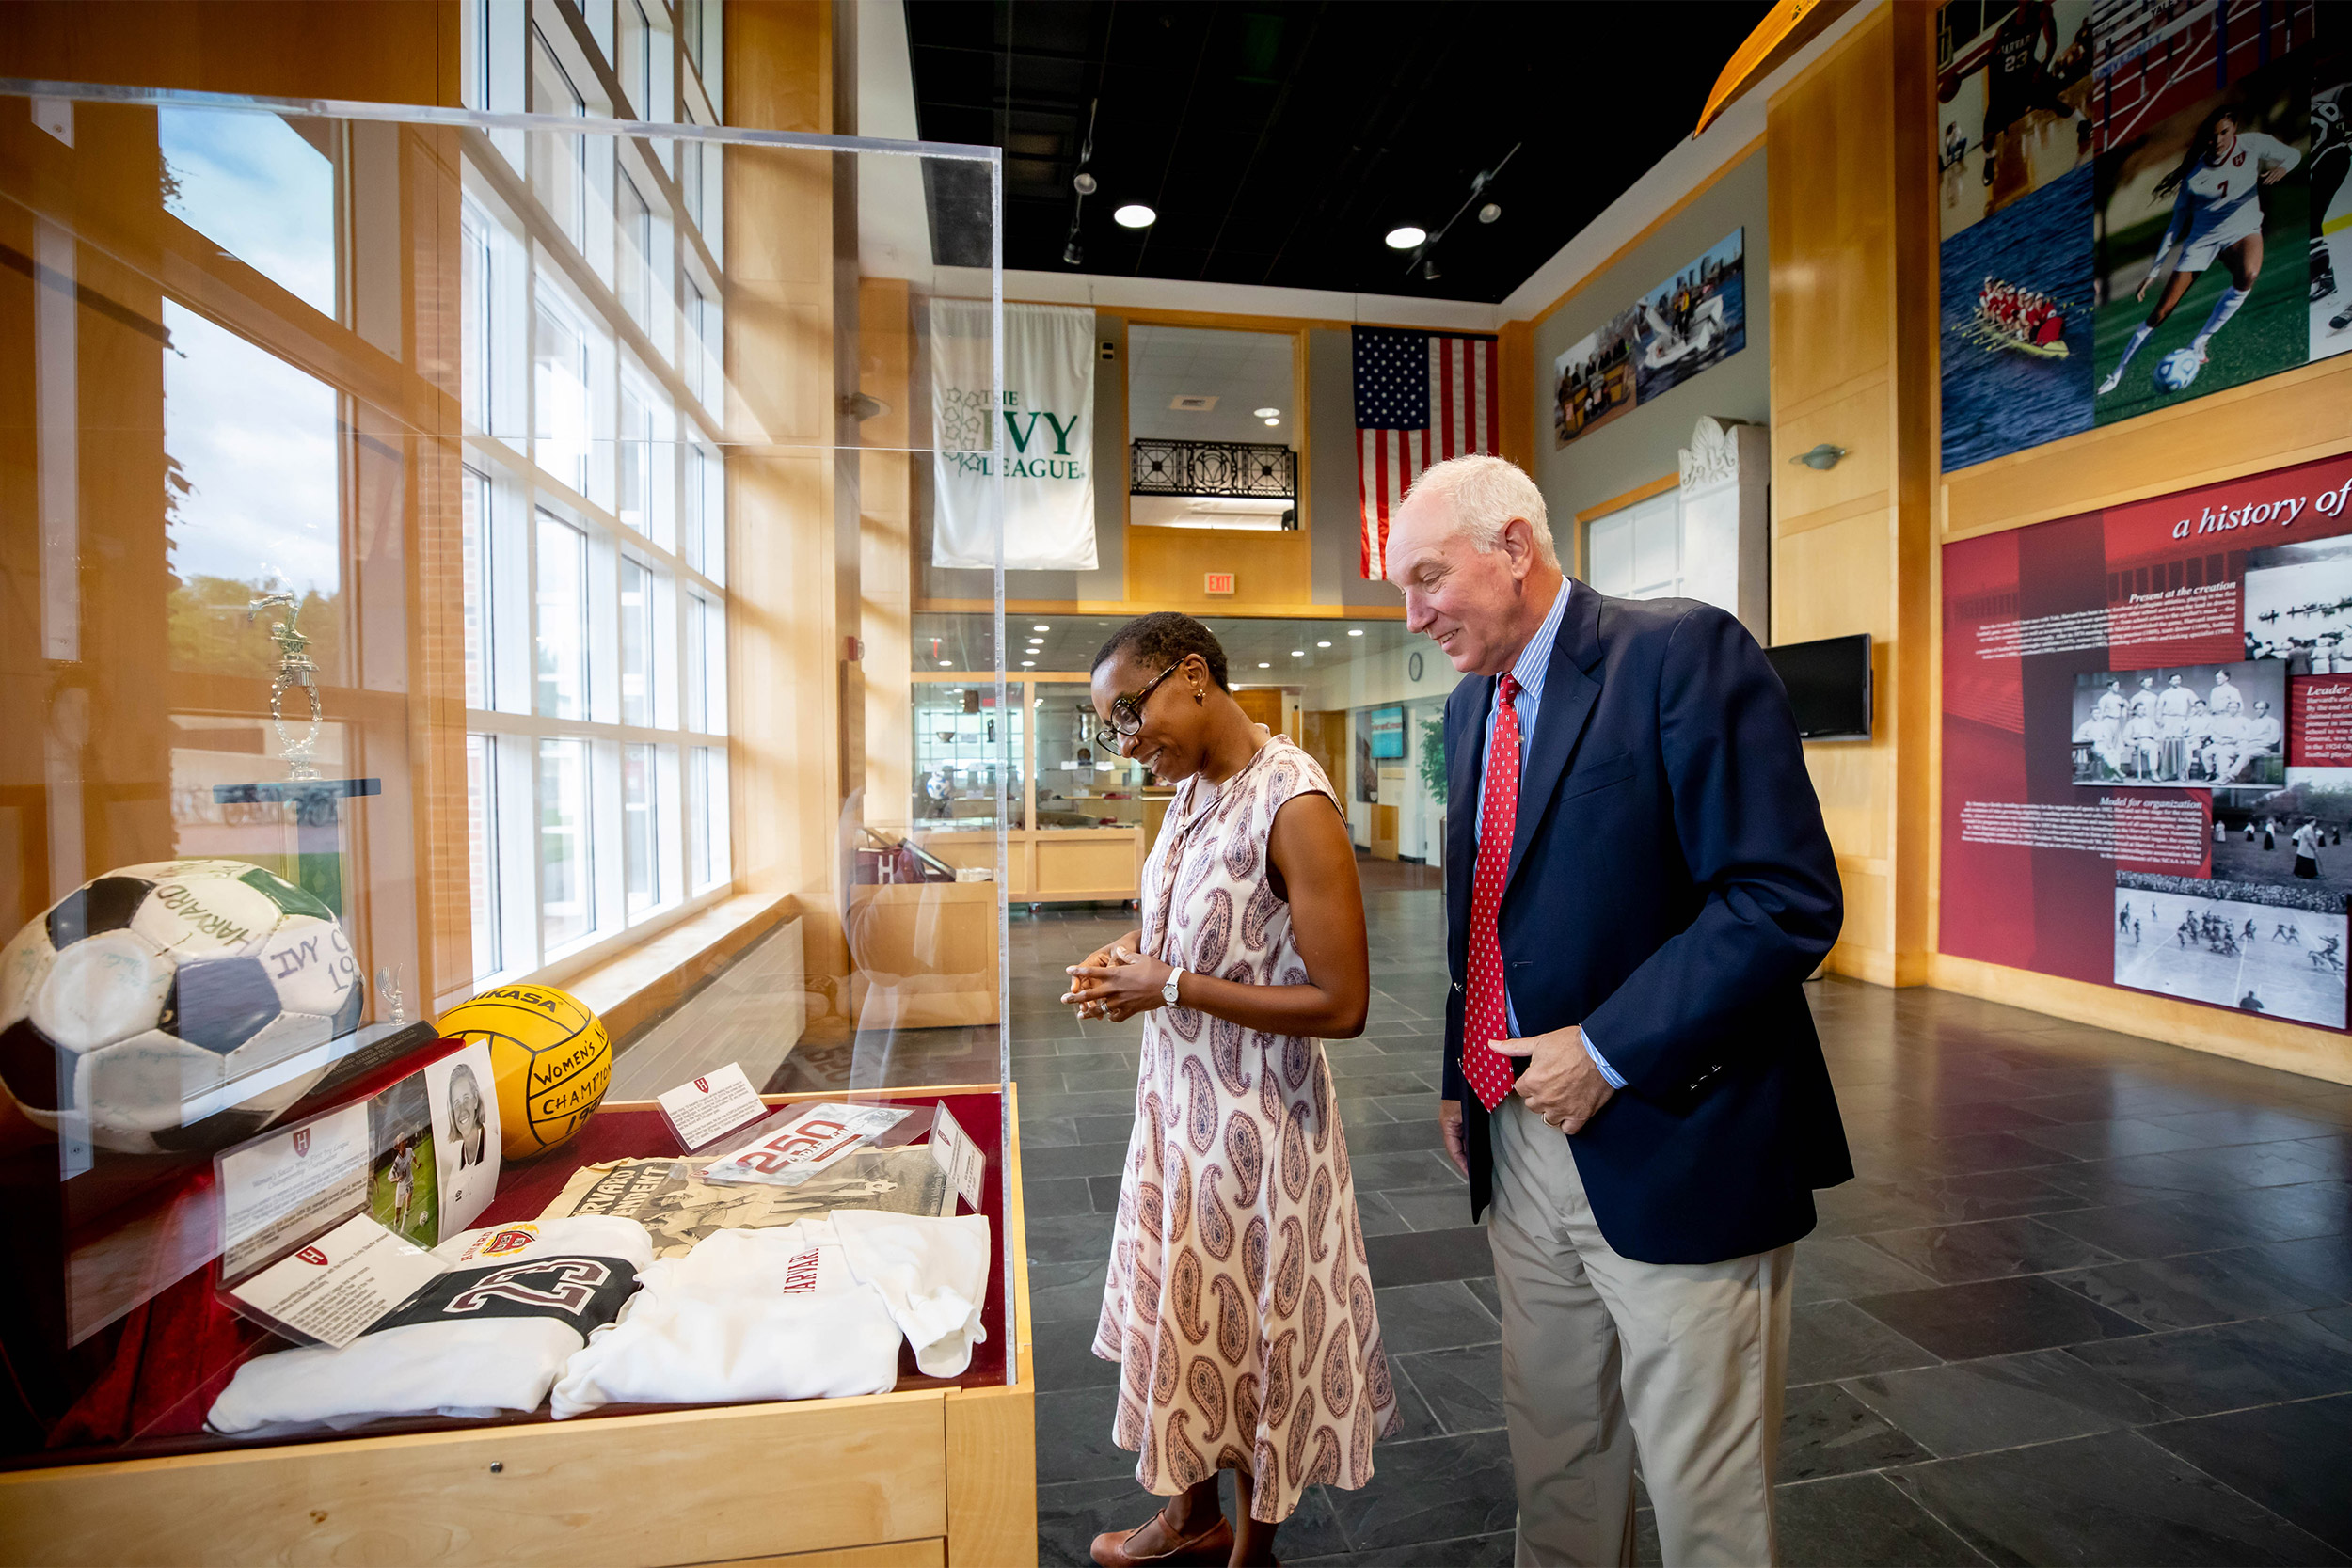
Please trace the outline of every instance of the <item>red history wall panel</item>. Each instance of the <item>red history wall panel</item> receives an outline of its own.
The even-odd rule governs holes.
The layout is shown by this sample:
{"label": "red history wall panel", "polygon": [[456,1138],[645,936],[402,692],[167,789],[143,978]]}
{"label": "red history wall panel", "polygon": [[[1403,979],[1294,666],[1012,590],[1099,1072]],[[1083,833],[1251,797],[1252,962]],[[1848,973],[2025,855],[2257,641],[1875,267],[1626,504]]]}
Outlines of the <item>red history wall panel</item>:
{"label": "red history wall panel", "polygon": [[[1944,549],[1941,950],[1957,956],[2086,981],[2126,985],[2342,1026],[2344,891],[2352,887],[2352,852],[2334,842],[2352,813],[2352,457],[2339,457],[1953,544]],[[2214,972],[2201,992],[2171,973],[2201,966]]]}

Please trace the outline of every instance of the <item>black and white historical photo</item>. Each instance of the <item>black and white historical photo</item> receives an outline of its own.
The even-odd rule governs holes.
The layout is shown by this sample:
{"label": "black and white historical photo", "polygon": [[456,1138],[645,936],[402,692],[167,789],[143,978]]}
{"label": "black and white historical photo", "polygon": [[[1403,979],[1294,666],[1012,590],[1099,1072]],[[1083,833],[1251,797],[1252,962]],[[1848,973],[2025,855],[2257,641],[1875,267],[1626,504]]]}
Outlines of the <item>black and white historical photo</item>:
{"label": "black and white historical photo", "polygon": [[2285,782],[2285,666],[2276,659],[2085,674],[2076,676],[2072,734],[2074,782],[2081,785],[2235,788],[2282,785]]}

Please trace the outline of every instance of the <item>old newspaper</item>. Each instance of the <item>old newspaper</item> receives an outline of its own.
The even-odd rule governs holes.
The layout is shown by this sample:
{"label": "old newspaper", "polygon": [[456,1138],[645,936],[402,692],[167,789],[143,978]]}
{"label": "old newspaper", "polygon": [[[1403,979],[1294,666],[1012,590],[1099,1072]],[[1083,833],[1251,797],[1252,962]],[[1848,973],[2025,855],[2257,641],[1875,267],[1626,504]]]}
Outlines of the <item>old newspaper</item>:
{"label": "old newspaper", "polygon": [[656,1257],[680,1256],[704,1237],[723,1229],[785,1226],[839,1209],[866,1209],[936,1217],[954,1213],[955,1193],[927,1147],[912,1146],[883,1149],[864,1149],[792,1187],[714,1185],[698,1179],[708,1159],[631,1159],[580,1168],[540,1217],[545,1219],[588,1214],[612,1214],[639,1220],[651,1233]]}

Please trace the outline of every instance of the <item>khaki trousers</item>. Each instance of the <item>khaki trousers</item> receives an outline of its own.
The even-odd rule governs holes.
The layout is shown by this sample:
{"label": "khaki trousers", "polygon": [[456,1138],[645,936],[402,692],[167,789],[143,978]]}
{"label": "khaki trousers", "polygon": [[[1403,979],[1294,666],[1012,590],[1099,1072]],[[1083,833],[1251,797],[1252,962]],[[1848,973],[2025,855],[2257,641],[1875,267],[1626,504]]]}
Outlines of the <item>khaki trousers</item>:
{"label": "khaki trousers", "polygon": [[1543,1121],[1515,1093],[1493,1115],[1494,1200],[1487,1223],[1499,1285],[1505,1410],[1518,1506],[1517,1561],[1519,1567],[1634,1564],[1635,1457],[1638,1449],[1667,1568],[1777,1563],[1772,1492],[1789,1341],[1793,1245],[1708,1265],[1663,1265],[1629,1260],[1610,1248],[1595,1221],[1567,1138]]}

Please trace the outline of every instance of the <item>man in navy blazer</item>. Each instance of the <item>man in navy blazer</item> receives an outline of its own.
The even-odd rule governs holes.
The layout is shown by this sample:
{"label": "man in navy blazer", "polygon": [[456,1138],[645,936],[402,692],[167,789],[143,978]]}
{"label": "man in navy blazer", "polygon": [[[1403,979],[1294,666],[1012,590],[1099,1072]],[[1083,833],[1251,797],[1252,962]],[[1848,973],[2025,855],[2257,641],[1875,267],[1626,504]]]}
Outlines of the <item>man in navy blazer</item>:
{"label": "man in navy blazer", "polygon": [[1838,877],[1785,690],[1751,635],[1726,611],[1696,601],[1613,599],[1562,575],[1538,489],[1502,459],[1472,455],[1427,469],[1392,522],[1387,558],[1413,630],[1431,636],[1463,674],[1445,710],[1450,991],[1440,1117],[1450,1155],[1470,1179],[1473,1218],[1487,1211],[1502,1307],[1505,1402],[1519,1503],[1519,1563],[1631,1563],[1636,1443],[1668,1564],[1774,1561],[1771,1492],[1788,1352],[1793,1243],[1816,1224],[1812,1191],[1852,1177],[1843,1129],[1802,984],[1836,941],[1843,910]]}

